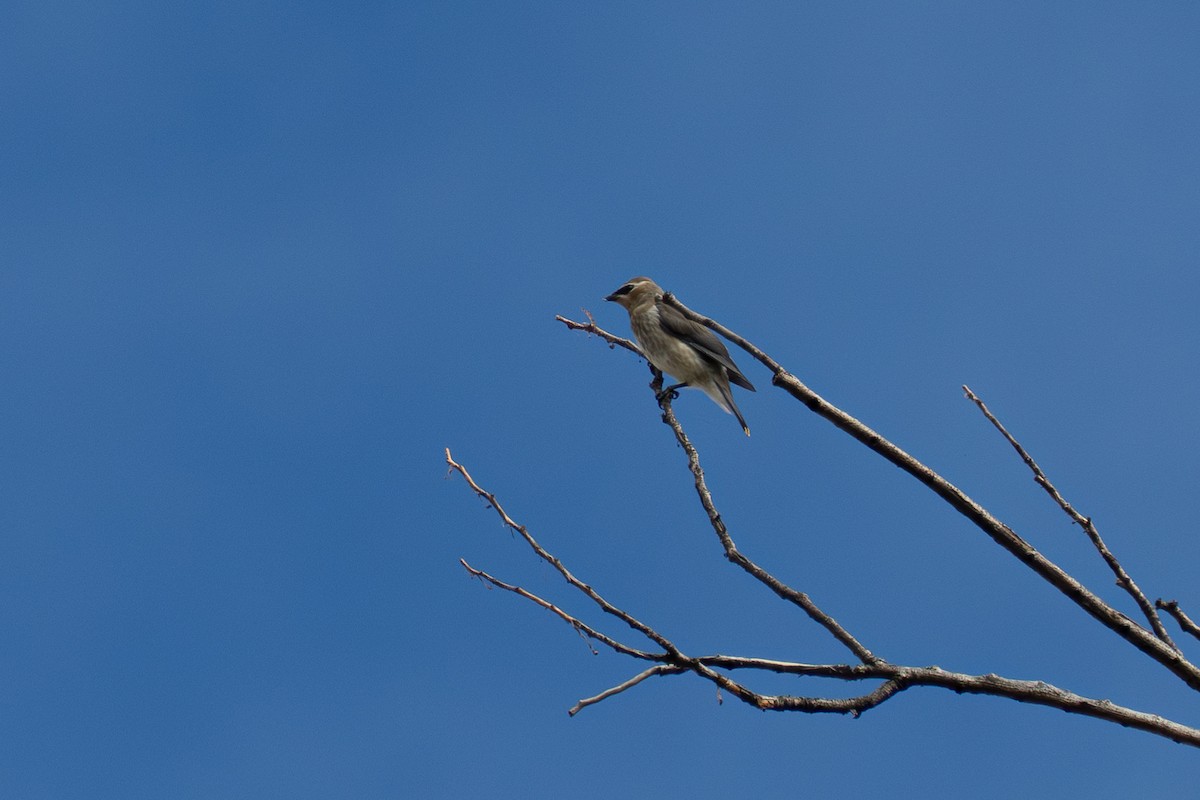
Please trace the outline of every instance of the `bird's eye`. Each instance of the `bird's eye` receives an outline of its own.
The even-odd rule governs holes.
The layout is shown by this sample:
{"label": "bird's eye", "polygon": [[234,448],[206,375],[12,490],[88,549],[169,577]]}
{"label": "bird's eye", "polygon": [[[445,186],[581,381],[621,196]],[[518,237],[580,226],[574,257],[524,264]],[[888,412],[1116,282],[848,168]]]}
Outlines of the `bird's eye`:
{"label": "bird's eye", "polygon": [[629,293],[633,288],[632,284],[626,284],[616,291],[613,295],[621,296]]}

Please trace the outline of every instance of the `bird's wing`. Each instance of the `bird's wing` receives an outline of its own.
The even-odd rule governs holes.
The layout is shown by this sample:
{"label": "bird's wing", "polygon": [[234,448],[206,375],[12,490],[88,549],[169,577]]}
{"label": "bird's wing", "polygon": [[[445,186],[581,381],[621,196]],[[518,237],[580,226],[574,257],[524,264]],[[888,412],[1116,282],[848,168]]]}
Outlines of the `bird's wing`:
{"label": "bird's wing", "polygon": [[712,330],[687,318],[677,309],[664,303],[659,297],[656,302],[660,324],[666,333],[683,341],[706,357],[725,367],[728,372],[730,381],[750,391],[755,391],[754,387],[742,374],[730,356],[726,347]]}

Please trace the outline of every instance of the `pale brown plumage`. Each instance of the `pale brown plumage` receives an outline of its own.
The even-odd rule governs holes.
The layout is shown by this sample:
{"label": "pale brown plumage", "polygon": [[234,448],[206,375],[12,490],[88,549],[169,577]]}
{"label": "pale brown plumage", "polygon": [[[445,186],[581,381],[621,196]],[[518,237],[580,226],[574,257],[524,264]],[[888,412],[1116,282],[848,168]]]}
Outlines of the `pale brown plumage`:
{"label": "pale brown plumage", "polygon": [[736,366],[723,343],[710,329],[692,321],[675,308],[663,302],[663,290],[649,278],[636,276],[604,299],[620,304],[628,311],[632,330],[644,353],[654,367],[675,377],[679,382],[665,392],[687,385],[702,390],[719,406],[736,417],[745,433],[749,436],[750,431],[734,400],[730,386],[731,382],[751,391],[756,390]]}

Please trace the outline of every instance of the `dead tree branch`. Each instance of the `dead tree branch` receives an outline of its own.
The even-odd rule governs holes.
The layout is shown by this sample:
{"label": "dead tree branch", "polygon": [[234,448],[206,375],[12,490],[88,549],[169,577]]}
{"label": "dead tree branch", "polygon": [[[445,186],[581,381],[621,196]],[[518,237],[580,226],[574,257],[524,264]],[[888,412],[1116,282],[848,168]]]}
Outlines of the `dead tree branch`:
{"label": "dead tree branch", "polygon": [[498,588],[520,596],[551,612],[570,625],[583,636],[593,639],[607,646],[618,653],[645,660],[657,660],[661,655],[640,650],[619,642],[569,614],[559,607],[535,594],[519,586],[509,584],[496,578],[485,571],[474,568],[464,559],[460,559],[460,564],[472,575]]}
{"label": "dead tree branch", "polygon": [[[1051,707],[1120,724],[1200,748],[1200,731],[1154,715],[1083,696],[1040,681],[1022,681],[994,675],[971,675],[946,671],[940,668],[895,665],[875,656],[861,664],[814,664],[722,655],[687,657],[669,638],[646,623],[620,611],[615,614],[591,587],[570,577],[567,582],[606,611],[664,647],[661,653],[642,651],[619,642],[547,600],[519,586],[507,583],[462,561],[463,567],[472,575],[552,612],[576,631],[609,647],[614,652],[659,663],[596,695],[580,700],[567,712],[573,716],[582,709],[624,692],[651,677],[691,673],[710,681],[746,703],[763,710],[850,714],[857,716],[912,687],[927,686],[965,693],[987,695]],[[880,680],[880,684],[869,692],[849,698],[761,694],[726,676],[725,671],[746,670],[847,681]],[[518,533],[538,556],[554,566],[565,578],[571,574],[560,561],[536,541],[524,526],[514,521],[499,505],[494,494],[482,488],[446,450],[446,460],[451,469],[462,475],[472,490],[487,501],[508,527]],[[669,400],[663,412],[670,413]]]}
{"label": "dead tree branch", "polygon": [[[626,691],[653,677],[694,674],[758,709],[859,715],[912,687],[923,686],[998,697],[1055,708],[1141,730],[1200,748],[1200,730],[1148,713],[1080,695],[1040,681],[1017,680],[993,674],[971,675],[930,667],[895,665],[873,652],[803,592],[785,584],[739,549],[714,502],[698,453],[672,409],[673,395],[662,395],[662,376],[651,364],[652,388],[663,416],[685,454],[697,496],[727,560],[804,613],[843,645],[859,663],[815,664],[726,655],[689,656],[665,633],[606,600],[596,589],[581,580],[506,512],[492,492],[483,489],[447,449],[444,457],[451,472],[458,472],[470,487],[529,548],[597,608],[653,642],[658,650],[646,650],[624,643],[549,600],[461,561],[465,570],[487,584],[516,595],[552,613],[589,642],[597,642],[613,652],[654,664],[628,679],[573,705],[570,714]],[[772,372],[772,383],[925,485],[992,539],[1106,627],[1169,670],[1193,690],[1200,690],[1200,668],[1188,661],[1168,635],[1158,611],[1167,611],[1189,635],[1200,638],[1200,628],[1172,601],[1158,600],[1153,606],[1102,540],[1093,523],[1065,500],[1028,453],[969,388],[963,390],[1020,455],[1038,482],[1073,521],[1079,523],[1127,593],[1138,603],[1150,626],[1150,631],[1110,606],[947,480],[863,423],[824,400],[755,345],[722,326],[689,310],[669,294],[663,299],[687,316],[737,344]],[[879,681],[873,689],[852,697],[763,694],[729,675],[749,670],[752,675],[764,672],[851,682]],[[644,358],[636,343],[600,328],[586,311],[588,323],[556,318],[570,329],[583,331]]]}
{"label": "dead tree branch", "polygon": [[781,598],[798,606],[814,621],[820,625],[864,663],[884,663],[882,659],[871,652],[833,618],[820,609],[809,596],[786,585],[741,552],[736,546],[714,503],[701,466],[698,452],[687,436],[673,411],[670,397],[665,397],[659,402],[663,412],[663,421],[672,428],[678,442],[687,455],[689,466],[700,501],[725,552],[726,558],[765,585]]}
{"label": "dead tree branch", "polygon": [[650,668],[623,682],[592,697],[581,699],[568,712],[569,716],[574,716],[585,707],[595,704],[635,686],[650,677],[668,674],[676,674],[686,671],[682,668],[665,664],[661,664]]}
{"label": "dead tree branch", "polygon": [[995,542],[1074,602],[1095,619],[1174,674],[1193,690],[1200,691],[1200,668],[1186,659],[1179,651],[1105,602],[1041,553],[979,504],[936,472],[852,416],[826,401],[758,347],[727,328],[687,308],[672,295],[668,293],[663,299],[693,320],[708,327],[743,349],[772,372],[772,384],[781,388],[811,410],[915,478],[973,523]]}
{"label": "dead tree branch", "polygon": [[[589,598],[605,612],[616,617],[663,648],[669,663],[685,668],[715,683],[721,688],[748,702],[754,703],[754,693],[727,677],[710,669],[695,659],[687,656],[670,641],[649,626],[608,602],[590,586],[577,579],[562,562],[539,544],[524,526],[514,521],[501,506],[494,495],[478,485],[464,467],[455,461],[447,447],[445,451],[445,459],[450,469],[461,474],[473,491],[488,502],[506,526],[521,536],[532,550],[543,560],[552,565],[569,584]],[[510,588],[493,579],[492,584],[508,589]],[[482,577],[478,571],[471,571],[478,577]],[[538,603],[549,608],[549,603]]]}
{"label": "dead tree branch", "polygon": [[616,617],[660,646],[669,650],[670,644],[651,629],[641,623],[629,614],[606,601],[590,586],[577,579],[565,566],[562,562],[547,551],[539,544],[523,525],[516,523],[507,513],[492,494],[478,485],[463,466],[454,461],[448,448],[444,451],[446,462],[451,470],[460,473],[474,492],[488,503],[501,519],[504,525],[520,535],[537,555],[556,569],[569,584],[584,594],[605,612]]}
{"label": "dead tree branch", "polygon": [[996,417],[979,397],[967,385],[961,386],[966,395],[1010,444],[1033,473],[1035,482],[1045,490],[1055,502],[1074,522],[1082,527],[1094,547],[1117,578],[1117,583],[1131,596],[1142,611],[1158,638],[1178,652],[1179,648],[1172,640],[1155,608],[1103,541],[1091,518],[1081,514],[1065,499],[1026,450]]}
{"label": "dead tree branch", "polygon": [[568,329],[583,331],[601,338],[610,343],[610,349],[614,346],[620,346],[632,352],[636,355],[644,359],[645,355],[635,342],[608,332],[599,327],[589,311],[582,309],[588,319],[588,323],[580,323],[559,315],[554,318],[565,325]]}
{"label": "dead tree branch", "polygon": [[1180,607],[1177,601],[1173,600],[1169,601],[1165,601],[1158,599],[1155,604],[1158,609],[1165,610],[1175,618],[1182,630],[1196,638],[1200,639],[1200,628]]}

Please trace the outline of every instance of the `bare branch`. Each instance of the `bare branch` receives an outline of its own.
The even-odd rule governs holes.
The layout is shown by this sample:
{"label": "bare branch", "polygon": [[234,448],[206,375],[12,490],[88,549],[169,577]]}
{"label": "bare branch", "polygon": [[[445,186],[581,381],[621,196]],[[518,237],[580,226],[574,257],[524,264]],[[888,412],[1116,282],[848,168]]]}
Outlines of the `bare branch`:
{"label": "bare branch", "polygon": [[823,611],[808,595],[786,585],[738,550],[713,500],[700,463],[698,452],[689,439],[673,411],[670,397],[665,397],[660,401],[664,423],[671,427],[679,444],[685,451],[700,501],[728,559],[765,585],[781,598],[798,606],[812,619],[824,628],[864,663],[882,663],[882,659],[872,653],[834,619]]}
{"label": "bare branch", "polygon": [[[949,672],[936,667],[911,667],[882,664],[854,666],[850,679],[885,677],[889,680],[873,693],[850,699],[855,703],[861,703],[860,712],[876,705],[899,691],[916,686],[931,686],[958,692],[1002,697],[1026,703],[1046,706],[1115,723],[1158,735],[1183,744],[1200,747],[1200,729],[1179,724],[1161,717],[1114,704],[1107,700],[1088,698],[1040,681],[1015,680],[992,674],[978,676]],[[827,710],[811,708],[813,698],[793,698],[782,696],[777,698],[765,698],[768,704],[758,706],[775,710]],[[844,677],[846,673],[836,674],[837,665],[828,665],[829,677]],[[798,665],[808,674],[813,674],[811,665]],[[776,662],[771,668],[775,671],[786,671]],[[722,664],[722,666],[753,666],[753,664]],[[887,687],[891,687],[884,697],[877,695]]]}
{"label": "bare branch", "polygon": [[640,357],[645,358],[644,354],[640,348],[635,342],[608,332],[597,325],[590,312],[585,309],[584,313],[588,319],[588,323],[581,323],[559,315],[554,316],[556,320],[562,322],[568,329],[585,331],[590,334],[596,335],[608,342],[612,346],[620,346],[632,352]]}
{"label": "bare branch", "polygon": [[[582,634],[605,644],[615,651],[644,660],[659,661],[657,665],[596,696],[582,700],[568,711],[572,716],[585,707],[622,692],[653,676],[693,672],[748,704],[764,710],[861,714],[913,686],[931,686],[960,692],[1004,697],[1022,702],[1044,705],[1150,732],[1183,743],[1200,747],[1200,731],[1153,715],[1085,697],[1041,682],[1012,680],[995,675],[977,676],[948,672],[937,667],[896,666],[872,655],[871,661],[858,665],[836,664],[810,664],[722,655],[688,657],[670,640],[641,621],[607,603],[589,587],[575,579],[563,564],[542,548],[525,529],[510,518],[491,493],[481,488],[447,450],[446,459],[451,469],[460,472],[474,492],[487,500],[507,526],[519,533],[541,558],[554,565],[567,581],[607,611],[663,646],[664,653],[650,653],[623,645],[538,596],[518,586],[508,584],[461,561],[469,573],[497,587],[516,594],[554,613]],[[723,671],[750,669],[802,676],[831,678],[850,681],[878,679],[884,682],[868,693],[848,698],[761,694],[730,678]],[[664,398],[664,415],[673,417],[669,400]]]}
{"label": "bare branch", "polygon": [[836,713],[849,714],[856,717],[886,701],[908,687],[900,680],[888,680],[872,691],[862,695],[848,698],[834,698],[782,695],[761,697],[758,706],[764,710],[789,711],[808,713]]}
{"label": "bare branch", "polygon": [[[649,626],[605,600],[590,586],[577,579],[562,562],[542,547],[523,525],[518,524],[507,514],[494,495],[480,487],[462,465],[453,460],[448,447],[445,451],[445,459],[451,470],[459,472],[477,495],[485,499],[500,517],[506,526],[520,535],[537,555],[555,568],[571,585],[590,598],[605,612],[617,617],[658,644],[666,651],[663,660],[704,677],[735,696],[747,702],[754,703],[757,695],[726,676],[712,670],[697,660],[686,655],[669,640]],[[499,585],[498,581],[491,579],[494,584]]]}
{"label": "bare branch", "polygon": [[471,574],[499,588],[516,594],[550,611],[569,624],[579,633],[602,643],[619,653],[643,660],[660,660],[663,654],[654,654],[625,645],[588,625],[557,606],[517,585],[512,585],[502,581],[482,570],[474,568],[460,557],[460,564]]}
{"label": "bare branch", "polygon": [[1066,514],[1083,529],[1095,548],[1117,578],[1117,582],[1135,601],[1159,638],[1178,652],[1178,647],[1172,640],[1154,606],[1108,548],[1100,536],[1091,518],[1080,514],[1061,494],[1026,450],[1005,427],[978,396],[967,386],[963,384],[962,388],[966,395],[1010,444],[1034,475],[1034,479]]}
{"label": "bare branch", "polygon": [[1185,632],[1200,640],[1200,628],[1179,606],[1178,602],[1174,600],[1169,601],[1165,601],[1158,599],[1155,604],[1157,608],[1165,610],[1173,616]]}
{"label": "bare branch", "polygon": [[808,408],[915,478],[973,523],[995,542],[1069,598],[1095,619],[1166,668],[1193,689],[1200,691],[1200,668],[1186,660],[1179,651],[1110,606],[1037,550],[975,501],[933,470],[855,418],[826,401],[760,349],[727,328],[693,311],[668,294],[663,299],[692,320],[705,325],[739,346],[773,372],[772,383],[786,391]]}
{"label": "bare branch", "polygon": [[683,667],[661,664],[644,671],[624,682],[590,698],[582,699],[568,711],[569,716],[574,716],[585,707],[595,704],[635,686],[650,677],[667,674],[674,674],[686,671]]}
{"label": "bare branch", "polygon": [[445,449],[445,458],[450,469],[460,473],[474,492],[487,501],[500,517],[506,526],[520,535],[537,555],[556,569],[568,583],[587,596],[605,612],[615,616],[671,653],[673,645],[648,626],[642,623],[626,612],[609,603],[590,586],[577,579],[565,566],[561,561],[546,550],[539,544],[523,525],[518,524],[507,514],[494,495],[479,486],[463,466],[454,461],[448,448]]}
{"label": "bare branch", "polygon": [[[580,580],[505,511],[492,493],[483,489],[446,449],[445,458],[450,470],[459,472],[474,492],[487,501],[503,522],[571,585],[602,609],[662,647],[660,654],[630,647],[520,586],[509,584],[462,561],[468,573],[550,611],[586,638],[599,642],[616,652],[657,664],[595,696],[580,700],[568,712],[573,716],[584,708],[628,690],[651,677],[693,673],[748,704],[764,710],[860,714],[915,686],[926,686],[1038,704],[1131,727],[1200,748],[1200,730],[1156,716],[1078,694],[1038,681],[1015,680],[992,674],[974,676],[935,668],[894,665],[875,655],[804,594],[784,584],[738,550],[715,505],[697,452],[672,409],[673,395],[661,395],[662,375],[650,365],[654,378],[651,384],[668,425],[686,454],[699,499],[727,558],[782,598],[798,606],[860,659],[860,664],[813,664],[721,655],[689,657],[665,635],[609,602]],[[1034,473],[1035,479],[1073,520],[1081,524],[1122,585],[1141,606],[1158,638],[1105,603],[941,476],[857,420],[823,400],[754,345],[687,308],[668,294],[665,299],[686,315],[736,343],[773,371],[772,383],[918,479],[1007,550],[1101,622],[1195,688],[1200,688],[1200,669],[1185,659],[1167,634],[1157,610],[1167,610],[1188,634],[1200,638],[1200,628],[1172,601],[1158,600],[1154,608],[1103,543],[1092,522],[1069,505],[1025,450],[966,386],[967,395],[1011,444]],[[818,677],[848,681],[879,680],[880,684],[870,691],[850,698],[760,694],[727,674],[735,670],[765,671],[802,677]],[[569,329],[585,331],[645,358],[635,343],[602,330],[589,315],[587,324],[557,317]]]}

